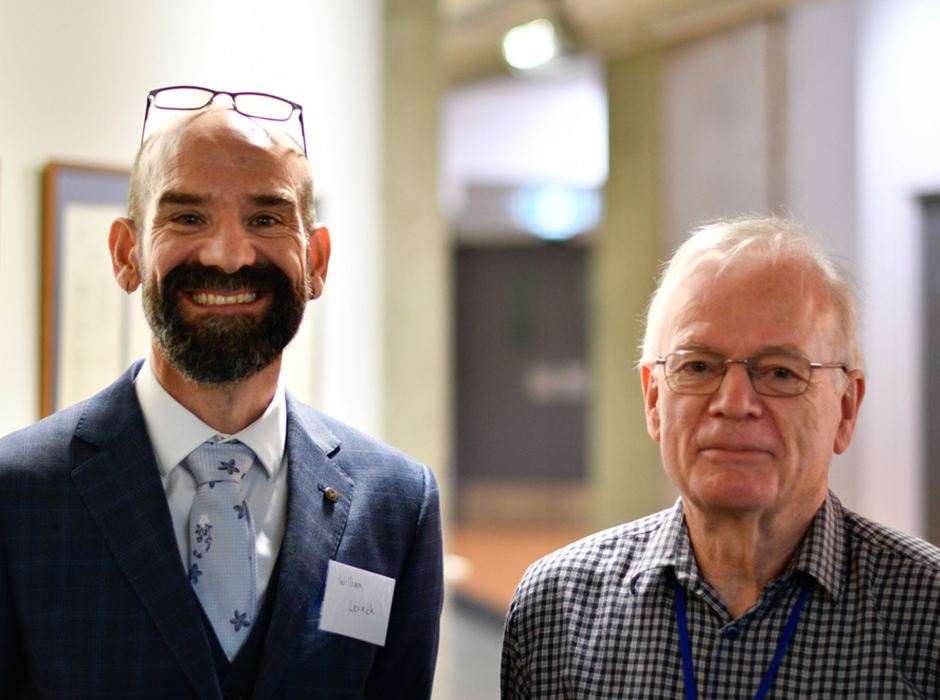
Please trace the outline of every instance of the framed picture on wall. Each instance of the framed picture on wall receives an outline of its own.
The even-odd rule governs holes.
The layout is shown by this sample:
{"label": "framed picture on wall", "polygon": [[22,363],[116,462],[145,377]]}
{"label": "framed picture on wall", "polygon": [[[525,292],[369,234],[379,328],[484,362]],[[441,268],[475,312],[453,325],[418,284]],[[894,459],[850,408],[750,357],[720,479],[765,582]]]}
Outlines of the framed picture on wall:
{"label": "framed picture on wall", "polygon": [[51,162],[44,171],[43,204],[43,243],[41,353],[41,411],[44,416],[92,395],[109,384],[136,358],[145,354],[149,337],[137,295],[125,295],[114,279],[108,246],[110,226],[114,219],[125,215],[130,177],[128,171]]}

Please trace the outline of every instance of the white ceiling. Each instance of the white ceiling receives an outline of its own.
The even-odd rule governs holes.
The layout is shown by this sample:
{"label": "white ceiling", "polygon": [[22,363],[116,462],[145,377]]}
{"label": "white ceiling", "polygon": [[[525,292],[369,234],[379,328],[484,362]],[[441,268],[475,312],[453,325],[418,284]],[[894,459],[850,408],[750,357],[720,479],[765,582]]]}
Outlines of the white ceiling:
{"label": "white ceiling", "polygon": [[606,57],[621,55],[632,51],[686,40],[776,12],[799,0],[440,0],[443,48],[446,65],[447,82],[452,85],[495,75],[505,71],[500,52],[500,42],[503,34],[513,26],[560,11],[570,26],[573,37],[582,50]]}

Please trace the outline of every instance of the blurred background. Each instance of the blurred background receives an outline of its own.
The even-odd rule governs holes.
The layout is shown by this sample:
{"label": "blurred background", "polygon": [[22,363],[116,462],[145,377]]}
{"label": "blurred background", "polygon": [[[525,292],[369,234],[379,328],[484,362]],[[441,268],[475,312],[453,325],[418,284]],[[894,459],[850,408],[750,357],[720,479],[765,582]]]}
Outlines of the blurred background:
{"label": "blurred background", "polygon": [[[500,631],[512,591],[532,560],[583,535],[667,507],[674,499],[646,430],[637,372],[640,319],[660,265],[692,226],[715,217],[778,213],[798,218],[821,234],[861,283],[868,391],[853,446],[833,464],[831,483],[845,504],[891,526],[940,543],[939,377],[935,365],[940,339],[940,6],[933,0],[241,0],[37,0],[0,2],[0,435],[103,387],[147,348],[146,332],[109,274],[106,225],[124,205],[89,203],[80,194],[67,222],[54,219],[64,194],[43,185],[49,165],[127,171],[138,145],[148,90],[178,84],[278,94],[302,104],[321,217],[331,228],[334,249],[325,296],[313,304],[285,363],[286,384],[296,396],[415,455],[435,470],[445,502],[448,591],[436,698],[459,700],[497,698]],[[538,20],[533,29],[553,37],[559,56],[518,56],[502,45],[508,31]]]}

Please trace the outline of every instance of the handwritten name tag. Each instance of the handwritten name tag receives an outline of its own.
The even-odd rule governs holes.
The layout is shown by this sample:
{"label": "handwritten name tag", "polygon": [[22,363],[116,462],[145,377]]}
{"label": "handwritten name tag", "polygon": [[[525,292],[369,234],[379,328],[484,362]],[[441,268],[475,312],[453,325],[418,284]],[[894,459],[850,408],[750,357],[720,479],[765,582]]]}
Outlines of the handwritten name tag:
{"label": "handwritten name tag", "polygon": [[395,584],[394,579],[334,561],[329,561],[326,586],[319,627],[323,631],[332,632],[381,646],[385,644],[387,630]]}

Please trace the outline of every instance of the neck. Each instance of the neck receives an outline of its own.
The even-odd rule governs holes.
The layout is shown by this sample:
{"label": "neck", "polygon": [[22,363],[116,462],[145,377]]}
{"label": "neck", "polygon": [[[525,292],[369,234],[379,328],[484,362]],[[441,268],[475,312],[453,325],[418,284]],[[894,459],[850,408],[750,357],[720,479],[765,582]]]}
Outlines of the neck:
{"label": "neck", "polygon": [[756,603],[764,586],[782,574],[791,561],[810,524],[815,513],[783,522],[776,518],[746,515],[737,517],[714,516],[691,507],[686,503],[685,516],[696,561],[704,577],[720,596],[734,618],[739,617]]}
{"label": "neck", "polygon": [[220,386],[206,386],[197,384],[182,375],[155,347],[151,359],[155,376],[166,391],[177,401],[206,424],[221,433],[232,434],[242,430],[260,417],[268,407],[276,392],[281,362],[280,358],[259,373],[249,378],[230,385]]}

